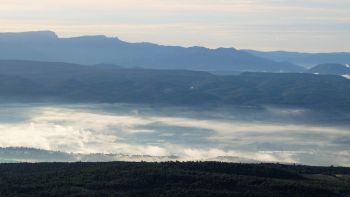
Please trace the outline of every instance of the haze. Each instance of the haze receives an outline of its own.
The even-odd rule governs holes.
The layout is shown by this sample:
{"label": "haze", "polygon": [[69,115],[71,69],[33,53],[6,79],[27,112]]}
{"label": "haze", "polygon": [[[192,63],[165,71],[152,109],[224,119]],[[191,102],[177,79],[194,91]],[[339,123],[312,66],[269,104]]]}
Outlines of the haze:
{"label": "haze", "polygon": [[245,48],[261,50],[279,50],[321,52],[350,51],[350,0],[311,0],[307,1],[265,0],[180,0],[105,0],[101,1],[83,0],[70,1],[66,0],[59,1],[47,0],[43,1],[31,0],[2,0],[0,10],[1,32],[11,31],[53,30],[61,36],[66,37],[81,35],[105,34],[109,36],[118,36],[123,39],[132,42],[146,41],[164,44],[187,46],[199,45],[213,48],[220,47],[228,47]]}
{"label": "haze", "polygon": [[[308,110],[298,109],[282,109],[268,107],[264,109],[248,109],[240,108],[228,110],[220,109],[215,110],[205,109],[163,108],[157,108],[141,105],[110,104],[94,105],[16,105],[2,105],[0,113],[4,114],[0,119],[0,127],[2,134],[0,141],[0,147],[25,147],[79,154],[103,153],[107,154],[140,155],[132,159],[139,161],[144,159],[141,155],[149,155],[152,160],[159,161],[159,157],[165,157],[169,160],[198,160],[214,160],[236,162],[272,162],[299,163],[315,165],[335,165],[350,166],[348,143],[348,124],[321,124],[320,120],[330,118],[326,115],[321,115]],[[119,160],[117,158],[109,158],[109,160]],[[122,160],[130,160],[129,157]],[[31,157],[35,158],[35,154]]]}

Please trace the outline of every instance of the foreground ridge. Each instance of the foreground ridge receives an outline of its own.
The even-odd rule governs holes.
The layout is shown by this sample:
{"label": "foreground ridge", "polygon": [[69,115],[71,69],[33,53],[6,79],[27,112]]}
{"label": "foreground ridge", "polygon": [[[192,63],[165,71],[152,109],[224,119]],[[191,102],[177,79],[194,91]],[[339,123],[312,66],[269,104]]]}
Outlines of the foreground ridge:
{"label": "foreground ridge", "polygon": [[0,194],[7,196],[132,196],[231,196],[235,195],[246,196],[279,196],[283,195],[294,196],[345,196],[350,194],[350,168],[336,167],[314,167],[298,165],[266,164],[240,164],[213,162],[177,162],[155,163],[113,162],[109,163],[43,163],[33,164],[29,163],[17,164],[0,164]]}

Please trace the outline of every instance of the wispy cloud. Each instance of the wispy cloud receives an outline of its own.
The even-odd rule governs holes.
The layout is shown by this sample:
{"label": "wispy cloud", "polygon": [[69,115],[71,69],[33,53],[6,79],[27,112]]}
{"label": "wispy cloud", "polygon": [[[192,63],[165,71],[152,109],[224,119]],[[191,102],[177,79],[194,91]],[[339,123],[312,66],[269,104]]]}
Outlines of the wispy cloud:
{"label": "wispy cloud", "polygon": [[[328,162],[345,165],[350,165],[350,160],[343,160],[339,154],[348,154],[341,139],[349,135],[347,128],[299,124],[289,124],[258,122],[246,122],[238,120],[210,118],[210,119],[157,115],[150,111],[145,114],[133,113],[137,106],[128,108],[129,112],[121,113],[117,111],[112,113],[99,110],[83,110],[78,108],[54,107],[38,107],[30,108],[27,119],[15,122],[4,122],[0,123],[1,136],[0,141],[0,147],[30,147],[68,152],[83,153],[119,153],[131,155],[142,155],[165,156],[177,155],[182,160],[218,160],[288,162],[298,162],[311,164],[327,164],[327,157],[333,157]],[[303,115],[302,109],[295,114],[295,110],[284,110],[280,111],[287,117],[292,111],[294,115]],[[315,160],[316,156],[324,160]]]}

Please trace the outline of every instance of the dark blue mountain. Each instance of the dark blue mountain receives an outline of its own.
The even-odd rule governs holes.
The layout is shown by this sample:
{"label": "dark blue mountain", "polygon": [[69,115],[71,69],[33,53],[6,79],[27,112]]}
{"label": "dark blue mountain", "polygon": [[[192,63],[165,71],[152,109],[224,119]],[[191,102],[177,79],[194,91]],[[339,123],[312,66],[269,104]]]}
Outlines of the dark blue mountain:
{"label": "dark blue mountain", "polygon": [[28,61],[0,61],[0,100],[13,102],[20,101],[44,101],[122,103],[139,103],[143,104],[192,106],[197,105],[218,105],[223,106],[238,105],[249,106],[274,105],[326,109],[340,109],[348,112],[350,108],[350,80],[334,75],[318,75],[302,73],[244,73],[234,76],[220,76],[201,71],[175,70],[131,69],[76,65],[77,64]]}
{"label": "dark blue mountain", "polygon": [[330,62],[340,64],[350,64],[350,53],[345,52],[327,53],[304,53],[296,52],[278,51],[264,52],[260,51],[248,50],[243,50],[250,53],[258,57],[270,59],[276,61],[287,61],[296,64],[304,66],[308,68],[313,67],[314,65],[330,63]]}
{"label": "dark blue mountain", "polygon": [[122,41],[117,38],[112,38],[104,36],[86,36],[71,38],[59,38],[54,32],[46,31],[40,32],[10,33],[0,33],[0,59],[5,60],[25,60],[46,61],[65,62],[90,65],[100,64],[109,65],[115,64],[125,67],[138,67],[158,69],[182,69],[212,71],[236,71],[240,72],[245,71],[268,72],[302,72],[306,69],[291,63],[274,61],[264,58],[258,57],[247,52],[230,48],[226,48],[210,49],[202,47],[191,47],[165,46],[149,43],[130,43]]}
{"label": "dark blue mountain", "polygon": [[311,73],[323,74],[340,75],[350,75],[350,66],[339,64],[334,64],[328,63],[330,64],[321,64],[311,68],[309,71]]}

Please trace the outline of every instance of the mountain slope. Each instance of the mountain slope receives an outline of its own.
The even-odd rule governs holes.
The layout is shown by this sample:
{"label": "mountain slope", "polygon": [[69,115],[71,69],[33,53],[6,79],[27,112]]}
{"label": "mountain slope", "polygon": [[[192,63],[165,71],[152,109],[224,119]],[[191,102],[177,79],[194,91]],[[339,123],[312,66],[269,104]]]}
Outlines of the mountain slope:
{"label": "mountain slope", "polygon": [[287,61],[295,64],[302,65],[309,68],[315,65],[329,63],[331,62],[339,64],[350,64],[350,53],[343,52],[333,53],[301,53],[297,52],[277,51],[266,52],[251,50],[243,50],[250,53],[253,55],[264,58],[270,59],[276,61]]}
{"label": "mountain slope", "polygon": [[47,31],[49,32],[4,33],[0,33],[0,59],[28,60],[66,62],[81,64],[91,65],[103,63],[120,65],[126,67],[139,67],[159,69],[183,69],[213,71],[223,70],[234,71],[281,72],[301,72],[305,70],[301,67],[287,62],[278,62],[255,56],[249,53],[231,48],[210,49],[201,47],[192,47],[188,48],[173,46],[165,46],[148,43],[128,43],[115,38],[111,38],[104,36],[86,36],[71,38],[58,38],[56,33]]}
{"label": "mountain slope", "polygon": [[308,72],[313,73],[324,74],[341,75],[350,75],[350,67],[345,65],[339,64],[321,64],[311,68]]}
{"label": "mountain slope", "polygon": [[198,71],[172,70],[128,69],[114,69],[63,63],[59,63],[24,61],[0,61],[0,99],[14,101],[18,100],[39,101],[43,100],[77,102],[107,102],[111,103],[118,102],[176,105],[280,105],[330,109],[341,109],[346,111],[350,109],[350,81],[340,76],[290,73],[279,74],[275,73],[246,73],[236,76],[218,76]]}
{"label": "mountain slope", "polygon": [[0,164],[0,191],[3,196],[178,196],[185,197],[202,196],[206,197],[251,196],[315,196],[319,197],[338,196],[348,196],[350,192],[350,186],[349,179],[350,175],[349,168],[337,167],[313,167],[298,165],[266,164],[242,164],[211,162],[171,162],[161,163],[133,162],[83,163],[45,163],[33,164],[29,163],[15,164]]}

